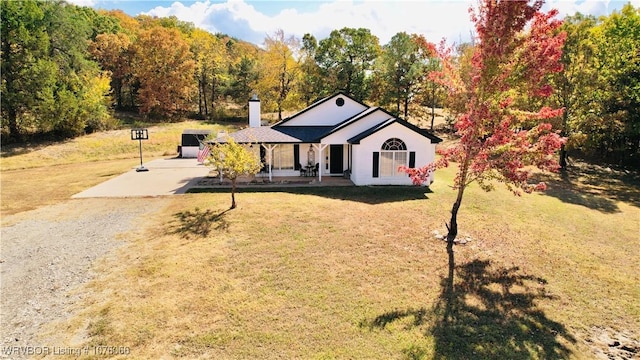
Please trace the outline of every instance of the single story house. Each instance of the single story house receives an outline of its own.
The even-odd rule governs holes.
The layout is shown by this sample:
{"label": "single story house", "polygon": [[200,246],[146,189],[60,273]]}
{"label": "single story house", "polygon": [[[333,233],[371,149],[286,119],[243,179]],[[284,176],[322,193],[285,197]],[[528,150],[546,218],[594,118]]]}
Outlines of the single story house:
{"label": "single story house", "polygon": [[[260,102],[255,94],[249,102],[249,127],[230,134],[219,134],[219,141],[223,141],[226,136],[232,137],[237,143],[250,144],[252,150],[258,152],[265,166],[262,173],[270,178],[282,176],[297,176],[303,174],[311,174],[321,181],[323,176],[343,176],[348,178],[356,185],[408,185],[413,184],[407,174],[398,171],[398,166],[420,167],[435,161],[435,145],[443,140],[431,133],[393,115],[381,108],[368,106],[340,92],[316,102],[297,113],[269,126],[262,126]],[[433,175],[429,183],[433,181]]]}

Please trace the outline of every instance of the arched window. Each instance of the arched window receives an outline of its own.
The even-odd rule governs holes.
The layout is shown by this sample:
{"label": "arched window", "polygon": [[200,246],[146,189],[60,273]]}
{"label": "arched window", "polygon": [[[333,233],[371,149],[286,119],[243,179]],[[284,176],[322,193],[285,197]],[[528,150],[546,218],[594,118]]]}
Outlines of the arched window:
{"label": "arched window", "polygon": [[405,143],[401,140],[397,138],[391,138],[384,142],[381,148],[381,150],[386,151],[386,150],[391,151],[407,150]]}
{"label": "arched window", "polygon": [[399,176],[404,176],[405,174],[397,171],[399,166],[408,166],[408,154],[406,144],[401,140],[397,138],[390,138],[382,144],[379,161],[380,176],[386,177]]}

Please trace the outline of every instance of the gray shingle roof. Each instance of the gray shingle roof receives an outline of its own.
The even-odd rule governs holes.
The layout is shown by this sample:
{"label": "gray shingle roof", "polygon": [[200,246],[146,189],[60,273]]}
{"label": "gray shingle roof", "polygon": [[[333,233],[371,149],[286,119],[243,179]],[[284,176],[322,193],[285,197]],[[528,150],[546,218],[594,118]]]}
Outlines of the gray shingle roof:
{"label": "gray shingle roof", "polygon": [[[302,141],[295,137],[291,136],[267,126],[260,126],[262,127],[246,128],[227,135],[232,137],[237,143],[298,143]],[[224,139],[220,139],[220,141],[224,141]]]}

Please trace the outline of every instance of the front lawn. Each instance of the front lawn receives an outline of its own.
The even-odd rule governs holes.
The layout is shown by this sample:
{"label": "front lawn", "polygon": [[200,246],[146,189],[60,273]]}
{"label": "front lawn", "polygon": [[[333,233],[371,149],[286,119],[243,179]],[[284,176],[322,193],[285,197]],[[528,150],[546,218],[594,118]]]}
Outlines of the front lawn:
{"label": "front lawn", "polygon": [[99,269],[101,276],[91,284],[86,303],[78,304],[79,315],[52,330],[66,335],[70,345],[78,346],[78,334],[86,334],[85,344],[129,347],[134,358],[204,358],[231,359],[308,358],[313,359],[342,358],[373,359],[405,358],[544,359],[563,358],[592,359],[599,352],[639,351],[640,325],[640,208],[632,200],[640,195],[638,183],[616,183],[618,187],[603,185],[598,193],[586,191],[579,177],[566,182],[554,174],[549,194],[533,194],[517,198],[503,188],[488,194],[472,185],[459,212],[460,233],[473,241],[456,247],[456,290],[453,304],[446,306],[441,290],[448,271],[445,243],[432,237],[433,230],[443,232],[455,194],[449,187],[454,169],[440,170],[430,192],[414,187],[314,188],[259,192],[243,189],[237,194],[238,208],[227,211],[230,201],[228,192],[189,194],[173,198],[171,205],[159,211],[137,235],[122,235],[132,242],[117,258],[103,263]]}

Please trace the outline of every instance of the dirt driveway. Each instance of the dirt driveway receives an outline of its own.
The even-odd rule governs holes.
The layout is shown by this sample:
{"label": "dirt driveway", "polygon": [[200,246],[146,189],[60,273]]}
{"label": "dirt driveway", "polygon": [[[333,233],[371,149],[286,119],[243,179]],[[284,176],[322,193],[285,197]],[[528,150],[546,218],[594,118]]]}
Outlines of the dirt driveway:
{"label": "dirt driveway", "polygon": [[196,159],[185,159],[174,158],[170,159],[159,159],[143,164],[150,171],[142,172],[137,172],[133,169],[115,178],[109,180],[72,196],[72,198],[117,197],[128,197],[151,196],[182,194],[197,181],[208,174],[210,169],[203,165],[198,163]]}
{"label": "dirt driveway", "polygon": [[157,198],[93,199],[70,200],[57,204],[9,216],[4,221],[5,225],[0,229],[1,252],[0,257],[0,359],[20,359],[34,357],[37,353],[65,347],[54,339],[41,337],[48,324],[55,321],[65,321],[73,315],[73,307],[85,297],[83,285],[97,275],[91,271],[94,262],[100,259],[107,259],[115,255],[117,249],[126,245],[129,240],[139,236],[137,230],[146,218],[171,202],[169,197]]}
{"label": "dirt driveway", "polygon": [[49,323],[68,320],[72,315],[73,307],[84,298],[83,286],[95,276],[92,269],[96,261],[114,256],[117,249],[126,245],[129,240],[138,236],[137,231],[149,215],[154,213],[170,202],[169,198],[155,196],[181,194],[196,182],[209,173],[209,169],[194,159],[157,159],[144,164],[150,171],[138,172],[133,169],[121,175],[74,195],[71,200],[25,212],[3,217],[3,225],[0,231],[0,359],[19,359],[28,358],[64,345],[51,338],[42,337]]}

